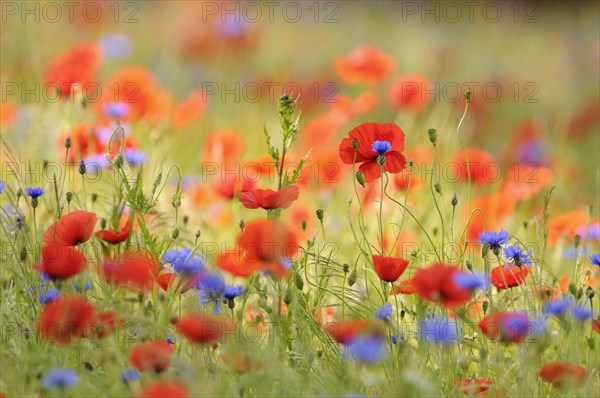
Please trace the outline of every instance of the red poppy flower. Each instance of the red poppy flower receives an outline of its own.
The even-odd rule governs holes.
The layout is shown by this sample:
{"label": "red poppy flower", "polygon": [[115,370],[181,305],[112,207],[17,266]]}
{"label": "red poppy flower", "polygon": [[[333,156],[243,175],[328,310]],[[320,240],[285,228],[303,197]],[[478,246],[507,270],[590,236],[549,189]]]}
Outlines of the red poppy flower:
{"label": "red poppy flower", "polygon": [[130,354],[129,360],[133,367],[141,371],[153,370],[158,373],[165,371],[169,366],[174,349],[167,341],[151,341],[149,342],[140,343],[135,345]]}
{"label": "red poppy flower", "polygon": [[171,320],[172,322],[179,333],[186,337],[192,342],[197,344],[214,343],[219,342],[223,340],[227,331],[231,331],[235,326],[229,319],[221,317],[198,315],[200,314],[191,314],[178,319]]}
{"label": "red poppy flower", "polygon": [[480,394],[488,390],[493,383],[490,379],[485,379],[482,378],[478,379],[459,379],[454,382],[455,387],[461,391],[466,395],[471,395]]}
{"label": "red poppy flower", "polygon": [[87,267],[87,262],[82,253],[71,246],[65,246],[61,244],[46,244],[41,248],[42,262],[34,265],[34,269],[49,276],[53,280],[65,280],[80,273]]}
{"label": "red poppy flower", "polygon": [[414,111],[420,111],[424,109],[430,101],[431,91],[431,83],[424,77],[420,75],[408,74],[396,78],[389,87],[387,95],[389,103],[396,109],[406,109]]}
{"label": "red poppy flower", "polygon": [[342,81],[349,84],[360,83],[371,85],[377,84],[387,77],[394,68],[395,64],[394,60],[387,54],[375,47],[370,45],[362,45],[357,47],[347,55],[337,58],[334,64],[336,72]]}
{"label": "red poppy flower", "polygon": [[546,364],[540,368],[538,373],[541,378],[550,383],[554,389],[560,389],[570,385],[580,387],[585,383],[589,375],[589,374],[585,367],[579,365],[557,362]]}
{"label": "red poppy flower", "polygon": [[512,312],[498,312],[489,314],[480,321],[478,327],[487,338],[493,341],[520,343],[524,342],[528,334],[531,323],[527,315],[528,314]]}
{"label": "red poppy flower", "polygon": [[592,327],[594,331],[600,334],[600,321],[598,320],[593,320],[592,323]]}
{"label": "red poppy flower", "polygon": [[204,144],[203,149],[202,162],[215,165],[221,167],[225,164],[226,165],[239,160],[244,148],[244,136],[239,132],[235,130],[220,129],[215,131],[209,135]]}
{"label": "red poppy flower", "polygon": [[238,239],[238,243],[235,250],[221,252],[217,257],[217,265],[222,269],[238,276],[248,276],[258,270],[264,270],[280,277],[286,275],[289,269],[288,262],[296,255],[298,248],[295,234],[286,226],[275,220],[256,220],[247,224]]}
{"label": "red poppy flower", "polygon": [[410,279],[406,280],[400,281],[393,291],[389,294],[414,294],[415,290]]}
{"label": "red poppy flower", "polygon": [[101,58],[98,46],[94,43],[83,43],[73,47],[67,52],[54,59],[47,69],[45,76],[46,86],[58,89],[62,98],[69,97],[73,84],[78,83],[84,91],[94,95],[93,90],[99,89],[93,84],[100,65]]}
{"label": "red poppy flower", "polygon": [[[398,126],[393,123],[364,123],[352,129],[349,133],[349,137],[343,139],[339,147],[339,156],[345,164],[361,163],[359,170],[364,174],[366,182],[371,182],[381,177],[380,165],[378,163],[378,159],[381,155],[386,159],[383,168],[385,172],[394,173],[399,173],[405,168],[406,160],[402,152],[404,148],[404,133]],[[356,151],[353,146],[353,140],[357,140],[358,147]]]}
{"label": "red poppy flower", "polygon": [[575,234],[577,229],[582,225],[587,224],[590,220],[589,212],[585,210],[573,210],[550,219],[548,223],[548,242],[551,246],[555,244],[562,238],[567,238],[571,239]]}
{"label": "red poppy flower", "polygon": [[513,264],[508,264],[505,266],[500,266],[496,267],[491,270],[491,283],[499,289],[505,289],[513,287],[520,285],[523,281],[528,275],[529,271],[528,267],[518,267]]}
{"label": "red poppy flower", "polygon": [[259,370],[264,367],[264,362],[260,360],[254,359],[247,355],[242,353],[223,353],[220,358],[221,360],[231,368],[238,373],[247,373]]}
{"label": "red poppy flower", "polygon": [[181,384],[177,382],[167,381],[160,381],[152,383],[146,386],[140,391],[133,395],[134,398],[166,398],[164,397],[173,398],[188,398],[189,396],[187,389]]}
{"label": "red poppy flower", "polygon": [[455,275],[463,271],[454,266],[450,266],[440,263],[435,263],[426,268],[422,268],[418,269],[411,281],[411,283],[418,296],[425,300],[441,304],[446,307],[450,308],[460,306],[471,298],[470,291],[457,286],[454,280]]}
{"label": "red poppy flower", "polygon": [[47,229],[44,236],[44,243],[54,243],[66,245],[75,246],[90,239],[95,225],[97,221],[97,217],[94,213],[83,211],[74,211],[62,217]]}
{"label": "red poppy flower", "polygon": [[85,336],[89,338],[96,338],[101,339],[107,336],[119,325],[123,324],[125,321],[120,316],[117,312],[111,311],[104,311],[96,314],[93,321],[88,325],[85,332]]}
{"label": "red poppy flower", "polygon": [[204,113],[208,104],[208,99],[202,92],[194,91],[189,94],[187,98],[173,109],[172,108],[170,116],[172,125],[175,130],[179,130],[185,128]]}
{"label": "red poppy flower", "polygon": [[409,261],[399,258],[386,257],[377,255],[373,255],[372,259],[374,266],[375,271],[381,280],[387,282],[395,282],[402,274],[406,269],[409,264]]}
{"label": "red poppy flower", "polygon": [[126,118],[128,120],[137,120],[143,117],[154,117],[163,112],[164,99],[161,101],[155,78],[148,70],[140,66],[130,66],[117,70],[111,77],[106,86],[113,88],[107,91],[103,102],[122,102],[129,105],[130,110]]}
{"label": "red poppy flower", "polygon": [[43,338],[52,341],[65,344],[76,338],[81,337],[86,327],[94,318],[94,306],[85,300],[77,296],[68,296],[54,300],[44,307],[38,321],[38,329]]}
{"label": "red poppy flower", "polygon": [[330,323],[326,325],[325,330],[329,335],[339,343],[344,344],[348,343],[358,335],[362,334],[374,328],[373,324],[367,320],[359,319],[358,320],[342,321]]}
{"label": "red poppy flower", "polygon": [[144,292],[152,289],[158,273],[159,263],[151,256],[145,252],[132,250],[122,254],[115,262],[108,261],[103,263],[103,272],[108,282],[118,287],[124,287],[133,289],[137,291]]}
{"label": "red poppy flower", "polygon": [[182,294],[193,288],[199,280],[199,274],[194,274],[190,277],[186,277],[182,275],[175,273],[164,273],[158,276],[157,281],[162,290],[167,291],[169,290],[171,286],[177,279],[179,277],[179,281],[175,290]]}
{"label": "red poppy flower", "polygon": [[94,234],[100,239],[111,244],[118,244],[124,241],[128,238],[130,231],[131,226],[129,220],[125,220],[124,224],[120,226],[118,230],[104,230],[98,231]]}
{"label": "red poppy flower", "polygon": [[299,196],[299,188],[295,185],[291,185],[281,189],[278,191],[274,191],[270,189],[260,189],[258,188],[254,189],[250,192],[241,192],[238,197],[240,202],[247,208],[250,209],[262,208],[267,210],[280,208],[285,209],[289,207]]}
{"label": "red poppy flower", "polygon": [[454,165],[457,170],[457,179],[468,182],[469,172],[471,180],[474,184],[484,184],[500,180],[501,172],[494,158],[488,152],[471,148],[467,148],[466,151],[468,158],[468,166],[464,151],[461,150],[456,153],[453,158]]}

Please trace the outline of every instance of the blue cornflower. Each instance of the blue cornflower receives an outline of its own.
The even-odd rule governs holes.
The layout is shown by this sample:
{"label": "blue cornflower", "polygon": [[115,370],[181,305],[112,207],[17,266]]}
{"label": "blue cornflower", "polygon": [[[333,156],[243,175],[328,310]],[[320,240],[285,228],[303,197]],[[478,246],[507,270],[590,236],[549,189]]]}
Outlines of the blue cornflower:
{"label": "blue cornflower", "polygon": [[502,245],[508,242],[509,233],[506,230],[502,229],[498,232],[492,231],[484,232],[479,235],[479,243],[483,245],[483,244],[487,244],[490,249],[498,251]]}
{"label": "blue cornflower", "polygon": [[396,345],[396,344],[405,342],[406,336],[405,338],[405,333],[397,333],[399,334],[394,334],[391,336],[391,340],[392,344]]}
{"label": "blue cornflower", "polygon": [[175,340],[170,332],[166,334],[165,340],[170,344],[175,344]]}
{"label": "blue cornflower", "polygon": [[392,146],[388,141],[374,141],[372,145],[372,147],[373,151],[378,153],[379,155],[383,155],[389,151],[391,150]]}
{"label": "blue cornflower", "polygon": [[362,362],[371,363],[375,363],[381,360],[384,356],[386,352],[385,349],[385,342],[380,336],[368,335],[359,335],[347,344],[348,351],[352,357]]}
{"label": "blue cornflower", "polygon": [[200,257],[196,256],[191,256],[191,251],[188,247],[180,250],[171,250],[165,253],[162,258],[164,262],[171,264],[175,272],[186,274],[194,274],[203,271],[204,267],[204,263]]}
{"label": "blue cornflower", "polygon": [[38,301],[42,304],[47,304],[60,297],[60,294],[58,290],[53,288],[49,288],[46,293],[42,292],[38,292]]}
{"label": "blue cornflower", "polygon": [[420,328],[421,340],[437,343],[444,345],[450,345],[457,342],[459,338],[459,331],[456,324],[450,322],[447,318],[439,317],[433,317],[422,322],[421,321]]}
{"label": "blue cornflower", "polygon": [[487,289],[489,286],[489,280],[485,276],[475,273],[459,272],[454,275],[454,281],[457,286],[461,288],[469,290],[482,289]]}
{"label": "blue cornflower", "polygon": [[593,265],[600,266],[600,252],[592,255],[590,257],[591,262]]}
{"label": "blue cornflower", "polygon": [[391,303],[387,303],[382,306],[375,312],[375,316],[379,319],[384,320],[389,320],[393,312],[393,308]]}
{"label": "blue cornflower", "polygon": [[530,320],[530,326],[529,331],[531,335],[531,336],[536,337],[541,335],[545,333],[547,329],[546,326],[546,318],[542,316],[538,316],[531,319]]}
{"label": "blue cornflower", "polygon": [[223,296],[225,298],[228,300],[233,300],[237,297],[242,295],[244,290],[244,288],[240,285],[226,285],[225,288]]}
{"label": "blue cornflower", "polygon": [[147,157],[146,153],[145,152],[129,149],[124,151],[123,152],[123,157],[129,164],[134,165],[140,165],[146,161]]}
{"label": "blue cornflower", "polygon": [[579,321],[586,321],[590,320],[593,316],[593,311],[590,309],[586,307],[582,306],[575,306],[572,310],[572,314],[575,319]]}
{"label": "blue cornflower", "polygon": [[112,34],[107,34],[101,37],[99,41],[99,44],[102,49],[103,54],[108,58],[118,59],[127,57],[131,52],[133,48],[133,43],[132,39],[128,36],[123,34],[118,34],[110,33]]}
{"label": "blue cornflower", "polygon": [[44,190],[40,187],[27,187],[26,190],[27,195],[31,197],[32,199],[36,199],[44,194]]}
{"label": "blue cornflower", "polygon": [[124,384],[128,384],[131,382],[136,381],[139,377],[139,372],[134,369],[126,369],[120,373],[120,379]]}
{"label": "blue cornflower", "polygon": [[532,254],[532,250],[524,252],[522,247],[516,245],[504,247],[503,251],[506,258],[513,263],[518,266],[528,265],[532,264],[532,260],[529,258]]}
{"label": "blue cornflower", "polygon": [[0,194],[3,193],[4,189],[5,189],[5,185],[4,182],[0,181]]}
{"label": "blue cornflower", "polygon": [[215,275],[209,275],[201,279],[199,283],[200,294],[199,299],[202,305],[206,306],[210,303],[214,303],[213,312],[216,313],[220,312],[221,300],[225,291],[225,283],[223,279],[219,276]]}
{"label": "blue cornflower", "polygon": [[47,374],[43,381],[43,388],[49,389],[54,387],[61,388],[73,386],[78,384],[79,378],[76,372],[72,370],[67,369],[53,368]]}
{"label": "blue cornflower", "polygon": [[559,299],[548,301],[544,304],[543,309],[543,313],[547,315],[554,315],[559,317],[564,315],[570,307],[572,303],[571,299],[563,298]]}
{"label": "blue cornflower", "polygon": [[[91,288],[91,283],[90,281],[86,281],[84,282],[83,291],[89,291]],[[82,292],[82,287],[80,287],[79,283],[75,283],[74,286],[74,290],[77,292]]]}
{"label": "blue cornflower", "polygon": [[116,102],[114,103],[110,102],[103,105],[103,112],[107,117],[120,119],[125,117],[129,113],[130,107],[127,103],[121,102]]}

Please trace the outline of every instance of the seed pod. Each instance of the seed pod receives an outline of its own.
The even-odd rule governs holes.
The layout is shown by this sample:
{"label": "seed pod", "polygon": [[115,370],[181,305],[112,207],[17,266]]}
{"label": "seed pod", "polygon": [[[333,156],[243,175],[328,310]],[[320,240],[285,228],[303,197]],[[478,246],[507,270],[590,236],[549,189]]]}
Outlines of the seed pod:
{"label": "seed pod", "polygon": [[432,128],[427,131],[430,142],[434,145],[436,144],[437,138],[437,134],[436,129]]}
{"label": "seed pod", "polygon": [[360,185],[364,187],[365,185],[365,178],[363,173],[359,171],[359,172],[356,173],[356,177],[357,181]]}
{"label": "seed pod", "polygon": [[318,221],[323,221],[324,215],[324,210],[322,209],[318,209],[317,211],[316,209],[316,214],[318,219],[320,220]]}

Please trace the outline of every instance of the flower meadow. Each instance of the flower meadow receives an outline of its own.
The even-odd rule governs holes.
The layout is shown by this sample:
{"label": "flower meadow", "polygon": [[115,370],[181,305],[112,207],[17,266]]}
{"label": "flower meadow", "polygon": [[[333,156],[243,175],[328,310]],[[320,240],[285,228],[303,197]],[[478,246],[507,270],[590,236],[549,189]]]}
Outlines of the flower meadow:
{"label": "flower meadow", "polygon": [[394,396],[600,397],[600,108],[598,3],[592,2],[349,2],[124,1],[2,2],[1,110],[0,397],[142,397],[267,396],[374,397]]}

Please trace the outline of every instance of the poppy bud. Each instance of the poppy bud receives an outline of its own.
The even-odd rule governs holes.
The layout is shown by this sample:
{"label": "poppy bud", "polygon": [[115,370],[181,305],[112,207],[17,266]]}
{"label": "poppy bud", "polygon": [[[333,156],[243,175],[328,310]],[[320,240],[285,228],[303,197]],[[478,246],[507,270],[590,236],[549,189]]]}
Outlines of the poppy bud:
{"label": "poppy bud", "polygon": [[320,220],[318,221],[323,221],[324,215],[324,210],[322,209],[318,209],[317,211],[316,209],[316,214],[318,219]]}
{"label": "poppy bud", "polygon": [[294,279],[295,285],[298,290],[303,290],[304,284],[304,282],[301,276],[298,272],[294,272]]}
{"label": "poppy bud", "polygon": [[181,206],[181,202],[178,198],[174,198],[172,201],[172,206],[176,209],[180,207]]}
{"label": "poppy bud", "polygon": [[586,290],[586,294],[589,299],[591,300],[595,295],[595,291],[590,287],[589,286]]}
{"label": "poppy bud", "polygon": [[69,149],[72,145],[72,141],[70,137],[71,136],[67,137],[64,144],[65,148]]}
{"label": "poppy bud", "polygon": [[472,271],[473,267],[472,268],[472,264],[471,262],[467,260],[466,263],[466,268],[470,271]]}
{"label": "poppy bud", "polygon": [[350,274],[348,280],[348,286],[352,286],[356,283],[357,279],[357,271],[355,267]]}
{"label": "poppy bud", "polygon": [[400,319],[403,319],[405,317],[406,313],[404,310],[401,310],[400,313]]}
{"label": "poppy bud", "polygon": [[97,193],[92,193],[91,198],[92,203],[95,203],[96,202],[98,197]]}
{"label": "poppy bud", "polygon": [[47,159],[43,159],[42,164],[42,169],[45,170],[47,169],[49,163]]}
{"label": "poppy bud", "polygon": [[239,224],[239,228],[243,231],[245,227],[245,221],[242,219],[240,219]]}
{"label": "poppy bud", "polygon": [[197,238],[200,238],[201,234],[201,231],[199,230],[197,230],[195,234],[196,239]]}
{"label": "poppy bud", "polygon": [[576,250],[579,246],[581,241],[581,236],[579,235],[575,235],[573,239],[574,239],[574,246]]}
{"label": "poppy bud", "polygon": [[285,291],[284,296],[284,298],[283,299],[285,304],[288,305],[291,303],[293,298],[292,292],[289,288]]}
{"label": "poppy bud", "polygon": [[345,263],[344,265],[343,263],[343,270],[346,275],[349,271],[349,265]]}
{"label": "poppy bud", "polygon": [[120,154],[118,154],[115,159],[114,162],[115,167],[118,169],[122,168],[123,164],[124,164],[124,160],[122,155]]}
{"label": "poppy bud", "polygon": [[577,288],[575,284],[574,283],[570,283],[568,287],[569,288],[569,292],[574,296],[575,296],[577,292]]}
{"label": "poppy bud", "polygon": [[83,366],[84,366],[86,370],[91,371],[93,371],[93,367],[90,362],[85,361],[84,363],[83,361]]}
{"label": "poppy bud", "polygon": [[355,137],[353,140],[352,138],[352,145],[354,150],[357,150],[358,148],[358,141]]}
{"label": "poppy bud", "polygon": [[414,161],[411,157],[408,162],[409,170],[413,170],[412,169],[414,165]]}
{"label": "poppy bud", "polygon": [[20,197],[23,196],[23,191],[20,187],[17,191],[18,192],[16,194],[18,199]]}
{"label": "poppy bud", "polygon": [[465,94],[465,99],[467,103],[469,103],[471,99],[472,95],[472,92],[471,91],[467,91]]}
{"label": "poppy bud", "polygon": [[489,307],[489,303],[487,300],[485,302],[484,300],[482,306],[484,314],[486,314]]}
{"label": "poppy bud", "polygon": [[434,185],[435,191],[439,194],[441,194],[441,186],[439,182],[436,182]]}
{"label": "poppy bud", "polygon": [[79,174],[84,175],[86,174],[87,170],[85,163],[83,160],[81,160],[79,166]]}
{"label": "poppy bud", "polygon": [[453,195],[451,200],[451,204],[454,208],[458,203],[458,199],[456,193],[453,193]]}
{"label": "poppy bud", "polygon": [[100,220],[100,226],[102,230],[106,229],[107,221],[106,219],[102,218]]}
{"label": "poppy bud", "polygon": [[581,298],[583,295],[583,289],[581,286],[577,291],[576,298],[577,300],[581,299]]}
{"label": "poppy bud", "polygon": [[66,193],[66,198],[68,204],[69,202],[69,205],[72,200],[73,194],[73,193],[69,191],[69,192]]}
{"label": "poppy bud", "polygon": [[357,181],[360,185],[364,187],[365,185],[365,178],[363,173],[359,171],[359,172],[356,173],[356,177]]}
{"label": "poppy bud", "polygon": [[307,227],[307,222],[306,220],[302,220],[301,225],[302,230],[305,232]]}
{"label": "poppy bud", "polygon": [[189,220],[189,216],[188,215],[184,215],[183,217],[183,221],[184,225],[187,225]]}
{"label": "poppy bud", "polygon": [[427,131],[430,142],[434,145],[436,144],[437,138],[437,134],[436,129],[432,128]]}
{"label": "poppy bud", "polygon": [[174,239],[174,240],[178,238],[179,234],[179,230],[176,228],[174,229],[173,230],[171,234],[171,238]]}
{"label": "poppy bud", "polygon": [[588,346],[593,350],[595,347],[595,343],[596,345],[595,341],[593,337],[589,337],[587,340]]}

